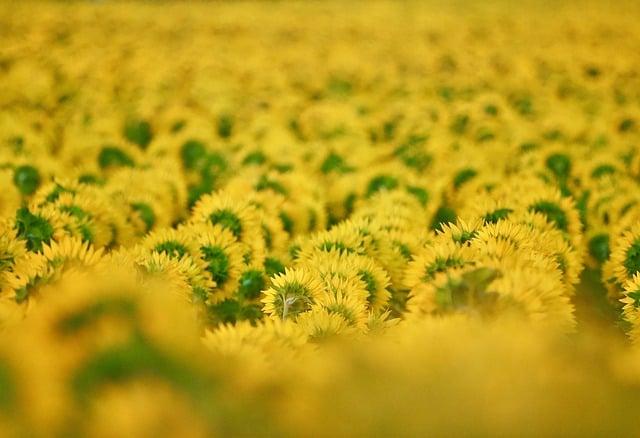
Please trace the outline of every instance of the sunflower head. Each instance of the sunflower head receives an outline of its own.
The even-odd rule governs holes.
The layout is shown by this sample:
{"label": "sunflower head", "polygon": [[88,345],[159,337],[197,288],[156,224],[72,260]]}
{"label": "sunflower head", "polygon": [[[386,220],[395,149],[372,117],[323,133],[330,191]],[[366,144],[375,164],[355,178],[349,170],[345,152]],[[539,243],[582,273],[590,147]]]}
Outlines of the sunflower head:
{"label": "sunflower head", "polygon": [[300,269],[286,269],[285,273],[272,278],[272,283],[270,288],[263,292],[262,304],[264,304],[263,311],[273,318],[287,319],[288,318],[295,318],[300,314],[308,311],[318,298],[322,296],[323,292],[322,284],[319,278],[311,272]]}

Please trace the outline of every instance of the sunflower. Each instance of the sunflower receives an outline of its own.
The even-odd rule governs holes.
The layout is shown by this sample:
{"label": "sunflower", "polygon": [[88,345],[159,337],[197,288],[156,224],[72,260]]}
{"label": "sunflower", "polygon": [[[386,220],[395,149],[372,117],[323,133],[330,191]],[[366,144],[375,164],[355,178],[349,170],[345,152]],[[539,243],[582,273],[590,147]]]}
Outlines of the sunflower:
{"label": "sunflower", "polygon": [[537,325],[545,326],[564,333],[572,331],[575,327],[574,307],[564,290],[560,273],[534,267],[527,262],[516,262],[508,265],[500,271],[503,275],[495,280],[491,285],[492,289],[501,296],[502,301],[506,300],[509,308],[526,315],[528,320]]}
{"label": "sunflower", "polygon": [[128,219],[132,224],[134,228],[136,236],[142,236],[151,231],[157,228],[169,227],[170,221],[167,210],[156,200],[146,195],[132,195],[124,203],[129,206],[128,211]]}
{"label": "sunflower", "polygon": [[441,244],[427,245],[415,255],[414,259],[409,263],[405,272],[404,286],[409,290],[422,284],[426,284],[433,280],[437,274],[469,265],[474,266],[473,253],[466,247],[460,247],[452,241],[445,241]]}
{"label": "sunflower", "polygon": [[368,307],[372,312],[380,312],[387,304],[391,295],[388,289],[390,283],[389,274],[372,258],[355,254],[346,253],[335,250],[328,252],[318,252],[310,260],[301,262],[298,266],[303,268],[316,271],[327,284],[328,289],[331,290],[330,283],[338,280],[355,283],[345,288],[346,292],[365,299]]}
{"label": "sunflower", "polygon": [[102,250],[96,250],[88,243],[74,237],[66,237],[57,242],[53,241],[44,245],[41,253],[29,253],[15,262],[12,272],[5,276],[9,293],[19,304],[35,298],[43,285],[57,281],[66,271],[84,269],[97,265],[102,260]]}
{"label": "sunflower", "polygon": [[444,240],[449,240],[459,245],[469,245],[471,240],[476,237],[482,226],[482,222],[478,219],[467,222],[459,218],[453,223],[443,224],[437,232],[436,230],[436,242]]}
{"label": "sunflower", "polygon": [[56,200],[46,205],[58,210],[66,216],[67,220],[66,228],[71,234],[80,238],[98,247],[104,247],[112,243],[116,240],[113,225],[105,220],[111,216],[109,212],[109,207],[105,199],[98,196],[94,196],[85,194],[60,193]]}
{"label": "sunflower", "polygon": [[376,234],[378,244],[376,253],[374,259],[388,274],[390,278],[392,289],[397,290],[403,288],[404,271],[406,270],[408,264],[423,247],[431,243],[434,237],[428,230],[424,229],[418,230],[411,229],[407,230],[379,230]]}
{"label": "sunflower", "polygon": [[86,267],[95,265],[99,263],[103,256],[103,251],[101,248],[97,249],[92,245],[79,239],[70,237],[71,238],[64,238],[57,242],[53,241],[50,245],[44,245],[42,255],[48,260],[50,264],[56,267],[63,265],[68,268],[77,265]]}
{"label": "sunflower", "polygon": [[[438,273],[427,283],[420,283],[411,289],[407,302],[407,308],[408,316],[414,317],[435,314],[443,314],[453,312],[462,312],[466,310],[476,311],[482,308],[475,309],[473,303],[482,299],[487,302],[482,304],[484,307],[491,306],[491,308],[485,310],[493,311],[495,298],[491,294],[487,293],[487,289],[494,278],[494,274],[488,275],[480,281],[468,281],[465,277],[479,268],[468,266],[452,268],[448,271]],[[478,293],[477,297],[473,296]]]}
{"label": "sunflower", "polygon": [[25,242],[26,248],[30,251],[38,252],[42,250],[43,245],[48,243],[55,239],[59,239],[66,235],[65,224],[68,215],[60,212],[50,206],[46,206],[35,211],[22,207],[16,211],[13,226],[16,232],[17,237]]}
{"label": "sunflower", "polygon": [[318,308],[322,308],[328,312],[337,314],[344,318],[347,323],[361,331],[365,330],[368,321],[367,306],[366,300],[361,297],[361,294],[353,290],[354,286],[353,283],[340,279],[332,278],[327,283],[326,289],[328,293],[322,294],[312,306],[311,311]]}
{"label": "sunflower", "polygon": [[305,259],[310,259],[315,251],[328,252],[335,250],[348,253],[373,255],[376,249],[375,230],[379,230],[379,224],[368,219],[359,219],[355,221],[347,220],[336,225],[329,230],[320,232],[313,235],[302,245],[298,258]]}
{"label": "sunflower", "polygon": [[33,156],[28,160],[21,158],[17,160],[13,163],[13,184],[20,194],[25,198],[30,198],[36,192],[39,187],[48,182],[52,175],[56,173],[57,164],[48,154],[42,154],[37,156]]}
{"label": "sunflower", "polygon": [[319,343],[327,341],[337,336],[349,336],[357,333],[357,329],[348,323],[346,319],[338,313],[330,312],[326,309],[321,307],[304,313],[299,316],[297,322],[311,343]]}
{"label": "sunflower", "polygon": [[578,211],[572,198],[562,197],[559,191],[544,190],[537,193],[535,191],[528,194],[521,205],[524,205],[526,211],[542,214],[555,228],[567,235],[568,240],[575,249],[580,249],[582,240],[582,225]]}
{"label": "sunflower", "polygon": [[244,255],[253,261],[264,260],[265,250],[260,218],[257,209],[247,200],[242,200],[234,198],[223,192],[203,196],[194,207],[190,220],[191,224],[208,223],[212,225],[218,225],[230,231],[237,240],[246,246],[247,250]]}
{"label": "sunflower", "polygon": [[140,243],[140,246],[151,252],[164,253],[171,257],[178,259],[185,257],[197,257],[198,249],[193,234],[184,228],[179,229],[171,228],[165,228],[153,231],[146,235]]}
{"label": "sunflower", "polygon": [[143,285],[143,289],[155,292],[166,290],[179,297],[186,302],[203,305],[207,303],[210,291],[216,285],[204,273],[201,265],[195,263],[193,258],[187,257],[177,259],[164,252],[149,252],[140,247],[135,247],[130,250],[111,253],[111,265],[117,270],[119,266],[131,266],[138,281]]}
{"label": "sunflower", "polygon": [[201,224],[187,227],[187,232],[191,234],[197,246],[197,253],[211,279],[216,284],[209,301],[213,303],[231,297],[238,287],[242,270],[244,266],[243,253],[243,246],[236,239],[230,230],[220,225]]}
{"label": "sunflower", "polygon": [[[415,316],[438,313],[462,312],[472,316],[478,315],[493,318],[511,314],[524,317],[533,324],[547,326],[562,332],[571,331],[575,325],[574,310],[569,298],[566,294],[559,271],[542,267],[521,259],[516,254],[507,259],[501,260],[489,260],[475,265],[458,268],[437,274],[430,283],[423,283],[412,289],[407,305],[410,314]],[[524,281],[525,277],[534,281]]]}
{"label": "sunflower", "polygon": [[[477,236],[472,245],[477,252],[479,258],[490,256],[502,258],[509,252],[517,252],[522,257],[531,256],[532,262],[543,260],[551,270],[554,265],[562,274],[566,289],[569,294],[573,293],[575,285],[579,282],[582,269],[582,260],[579,253],[570,246],[561,232],[553,227],[543,218],[538,216],[543,225],[533,225],[530,220],[510,219],[487,225],[478,231]],[[531,216],[531,213],[526,213],[525,216]]]}
{"label": "sunflower", "polygon": [[62,193],[75,194],[83,190],[84,186],[76,181],[68,179],[54,178],[54,180],[44,184],[36,191],[30,200],[30,205],[34,207],[39,207],[49,203],[55,202]]}
{"label": "sunflower", "polygon": [[127,210],[128,219],[134,226],[138,235],[142,235],[154,228],[170,227],[178,218],[176,207],[173,203],[174,196],[172,194],[171,185],[162,178],[166,173],[143,169],[125,169],[117,172],[109,179],[105,189],[111,198],[115,200],[116,204],[124,206]]}
{"label": "sunflower", "polygon": [[388,289],[390,285],[390,278],[386,271],[372,258],[364,256],[350,257],[347,263],[351,263],[350,269],[356,271],[359,277],[366,285],[366,289],[368,293],[367,301],[369,309],[374,313],[379,312],[386,308],[391,295]]}
{"label": "sunflower", "polygon": [[157,181],[158,196],[162,196],[164,203],[171,211],[174,221],[184,218],[188,204],[188,192],[186,182],[178,164],[169,158],[163,157],[155,160],[153,167],[155,171],[152,176],[145,175],[146,181]]}
{"label": "sunflower", "polygon": [[313,273],[302,269],[286,269],[284,274],[277,275],[272,280],[271,287],[263,292],[263,297],[261,301],[264,304],[263,311],[272,318],[279,319],[296,318],[298,315],[311,309],[311,307],[324,293],[321,279]]}
{"label": "sunflower", "polygon": [[286,254],[287,247],[290,237],[290,233],[285,230],[285,225],[281,217],[282,207],[286,201],[283,195],[263,191],[261,192],[252,192],[250,187],[238,184],[239,187],[231,187],[227,186],[225,190],[235,196],[241,196],[245,197],[248,192],[249,203],[257,209],[260,218],[262,235],[266,254],[271,256],[282,257]]}
{"label": "sunflower", "polygon": [[430,210],[423,207],[419,200],[409,193],[400,191],[382,191],[367,199],[358,201],[355,205],[355,210],[351,218],[356,219],[362,218],[376,221],[380,224],[382,229],[391,230],[424,229],[428,228],[428,218],[432,213]]}

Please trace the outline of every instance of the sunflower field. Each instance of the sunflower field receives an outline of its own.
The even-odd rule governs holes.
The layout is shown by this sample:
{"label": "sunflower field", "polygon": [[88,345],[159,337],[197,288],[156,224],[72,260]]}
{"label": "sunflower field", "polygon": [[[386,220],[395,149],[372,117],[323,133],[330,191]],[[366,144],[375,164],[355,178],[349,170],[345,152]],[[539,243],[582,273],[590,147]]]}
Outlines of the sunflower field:
{"label": "sunflower field", "polygon": [[634,1],[559,0],[423,1],[281,1],[157,2],[0,0],[0,437],[153,437],[640,436],[640,4]]}

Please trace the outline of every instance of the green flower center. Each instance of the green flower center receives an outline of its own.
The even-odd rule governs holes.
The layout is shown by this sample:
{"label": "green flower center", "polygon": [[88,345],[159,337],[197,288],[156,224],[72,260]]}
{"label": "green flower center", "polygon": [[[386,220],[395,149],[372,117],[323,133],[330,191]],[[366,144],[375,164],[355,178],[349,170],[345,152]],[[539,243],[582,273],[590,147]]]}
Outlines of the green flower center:
{"label": "green flower center", "polygon": [[456,116],[456,117],[453,121],[450,126],[451,131],[456,134],[460,135],[464,133],[469,125],[470,119],[468,115],[464,114],[461,114]]}
{"label": "green flower center", "polygon": [[548,220],[556,225],[558,229],[564,231],[568,231],[568,221],[565,212],[557,205],[551,202],[545,201],[540,201],[529,208],[529,210],[538,213],[545,215]]}
{"label": "green flower center", "polygon": [[271,250],[273,245],[272,233],[271,232],[268,227],[263,224],[261,228],[262,228],[262,232],[263,238],[265,242],[265,246],[267,250]]}
{"label": "green flower center", "polygon": [[40,216],[32,214],[27,208],[23,207],[18,210],[16,214],[16,228],[18,237],[25,240],[27,248],[32,251],[41,251],[43,243],[47,243],[53,238],[53,228],[49,222]]}
{"label": "green flower center", "polygon": [[292,234],[294,226],[294,223],[290,216],[288,215],[284,212],[280,212],[279,217],[281,221],[286,232],[290,234]]}
{"label": "green flower center", "polygon": [[588,245],[589,247],[589,252],[592,257],[600,263],[604,263],[605,261],[609,259],[610,253],[610,248],[609,243],[610,239],[608,234],[603,233],[595,236],[591,238]]}
{"label": "green flower center", "polygon": [[206,149],[205,144],[197,140],[190,139],[186,141],[183,145],[181,149],[181,157],[183,165],[186,169],[195,169],[198,165],[204,158],[206,154]]}
{"label": "green flower center", "polygon": [[218,287],[222,287],[225,284],[229,277],[229,259],[224,250],[218,246],[204,246],[200,248],[204,260],[207,265],[207,271],[211,274],[212,278],[216,283]]}
{"label": "green flower center", "polygon": [[255,190],[260,191],[269,190],[269,189],[275,192],[280,194],[287,195],[288,193],[285,187],[277,181],[269,179],[266,175],[262,175],[259,180],[255,187]]}
{"label": "green flower center", "polygon": [[598,166],[594,169],[593,170],[591,176],[594,178],[598,178],[602,177],[606,175],[614,174],[616,170],[614,166],[608,164],[604,164],[599,166]]}
{"label": "green flower center", "polygon": [[336,314],[342,317],[350,324],[355,324],[356,320],[356,316],[354,311],[345,305],[340,303],[333,303],[324,307],[329,313]]}
{"label": "green flower center", "polygon": [[308,209],[309,218],[308,227],[308,231],[311,232],[316,229],[316,228],[318,224],[318,217],[316,211],[312,209]]}
{"label": "green flower center", "polygon": [[81,175],[78,179],[78,181],[83,184],[92,185],[103,185],[105,184],[105,180],[101,178],[94,174],[88,173]]}
{"label": "green flower center", "polygon": [[148,204],[144,203],[134,203],[130,205],[134,211],[139,215],[141,219],[145,224],[146,229],[144,230],[147,232],[152,228],[155,222],[155,214],[152,208]]}
{"label": "green flower center", "polygon": [[497,116],[498,114],[498,108],[496,105],[492,104],[487,104],[484,108],[484,110],[485,114],[493,116]]}
{"label": "green flower center", "polygon": [[270,277],[276,274],[282,273],[285,271],[285,267],[283,263],[277,259],[272,257],[267,257],[264,262],[264,266],[266,274]]}
{"label": "green flower center", "polygon": [[356,199],[357,201],[357,196],[355,193],[351,193],[345,198],[344,205],[345,211],[347,216],[351,214],[354,209]]}
{"label": "green flower center", "polygon": [[375,177],[369,182],[366,193],[366,196],[369,197],[381,190],[392,190],[398,187],[399,183],[396,177],[388,175],[380,175]]}
{"label": "green flower center", "polygon": [[293,245],[289,247],[288,251],[289,255],[291,258],[293,260],[297,259],[298,256],[301,250],[301,249],[300,245]]}
{"label": "green flower center", "polygon": [[366,284],[366,288],[369,293],[368,302],[371,303],[375,300],[376,296],[377,288],[377,283],[372,273],[368,271],[361,270],[358,274],[359,274],[361,280]]}
{"label": "green flower center", "polygon": [[265,155],[262,151],[257,151],[249,153],[243,160],[242,163],[244,165],[258,165],[263,164],[265,163],[267,159]]}
{"label": "green flower center", "polygon": [[354,252],[352,249],[347,247],[344,243],[336,241],[326,241],[322,243],[321,243],[319,247],[318,247],[320,250],[328,252],[333,250],[337,250],[340,252]]}
{"label": "green flower center", "polygon": [[635,240],[632,244],[627,250],[625,259],[623,263],[629,277],[631,277],[640,271],[640,240]]}
{"label": "green flower center", "polygon": [[453,183],[455,188],[457,189],[477,175],[477,170],[470,168],[466,168],[457,173],[454,178]]}
{"label": "green flower center", "polygon": [[100,168],[104,169],[110,167],[133,167],[135,164],[134,160],[127,154],[123,151],[117,147],[113,146],[104,146],[100,152],[98,157],[98,161]]}
{"label": "green flower center", "polygon": [[146,120],[130,120],[125,124],[123,132],[124,136],[127,140],[143,149],[146,149],[153,137],[151,126]]}
{"label": "green flower center", "polygon": [[209,217],[212,224],[218,224],[227,229],[230,230],[237,239],[241,239],[242,229],[242,225],[240,220],[236,214],[229,210],[224,209],[213,212]]}
{"label": "green flower center", "polygon": [[622,120],[619,125],[618,128],[619,132],[627,132],[632,130],[635,126],[635,120],[634,120],[630,118],[625,118],[627,119]]}
{"label": "green flower center", "polygon": [[166,253],[170,257],[174,258],[179,259],[186,255],[188,251],[186,247],[177,241],[173,240],[171,240],[160,243],[154,247],[154,251],[161,253]]}
{"label": "green flower center", "polygon": [[412,254],[410,249],[409,246],[403,243],[398,241],[394,241],[393,243],[394,245],[398,250],[402,256],[404,258],[408,261],[411,260]]}
{"label": "green flower center", "polygon": [[41,178],[37,169],[28,165],[18,166],[15,170],[13,181],[15,185],[23,195],[29,195],[33,194],[41,183]]}
{"label": "green flower center", "polygon": [[639,308],[640,306],[640,290],[635,290],[637,291],[633,291],[626,293],[626,295],[634,300],[634,308]]}
{"label": "green flower center", "polygon": [[209,308],[210,315],[212,320],[217,323],[221,323],[225,324],[232,323],[236,323],[240,319],[241,305],[237,300],[233,299],[226,299],[218,303],[217,303]]}
{"label": "green flower center", "polygon": [[89,217],[90,215],[81,208],[75,205],[64,205],[59,208],[59,211],[67,213],[77,219],[83,219]]}
{"label": "green flower center", "polygon": [[461,234],[455,235],[453,236],[453,240],[458,243],[463,244],[464,244],[471,240],[477,236],[478,232],[475,230],[469,231],[465,230],[460,233]]}
{"label": "green flower center", "polygon": [[250,270],[242,273],[239,283],[239,287],[238,292],[240,296],[246,299],[251,300],[259,297],[260,293],[264,288],[265,284],[264,277],[262,272],[258,270]]}
{"label": "green flower center", "polygon": [[334,171],[338,173],[347,173],[353,170],[353,168],[347,165],[344,159],[339,155],[333,152],[326,157],[321,166],[322,173],[327,174]]}
{"label": "green flower center", "polygon": [[440,206],[436,212],[432,221],[431,228],[435,230],[441,230],[442,224],[451,223],[455,222],[457,217],[455,212],[452,208],[442,205],[444,206]]}
{"label": "green flower center", "polygon": [[423,281],[427,282],[433,279],[437,273],[444,272],[450,268],[458,267],[462,267],[466,264],[464,260],[458,258],[452,257],[436,257],[436,259],[430,264],[426,266],[424,272]]}
{"label": "green flower center", "polygon": [[76,193],[72,190],[70,190],[56,183],[56,184],[53,190],[47,195],[45,199],[47,203],[56,201],[62,193],[72,193],[70,194]]}
{"label": "green flower center", "polygon": [[427,190],[424,189],[419,187],[413,186],[408,186],[406,189],[408,193],[412,195],[419,201],[422,206],[426,206],[428,202],[429,198],[429,194],[428,194]]}
{"label": "green flower center", "polygon": [[172,133],[177,133],[181,131],[186,125],[187,124],[185,120],[178,120],[174,122],[170,129]]}
{"label": "green flower center", "polygon": [[217,132],[221,138],[229,138],[232,134],[234,122],[233,117],[227,114],[222,114],[224,115],[219,116],[217,124]]}
{"label": "green flower center", "polygon": [[494,224],[503,219],[507,218],[509,214],[513,212],[513,210],[508,208],[501,208],[487,214],[483,217],[485,222]]}
{"label": "green flower center", "polygon": [[571,168],[571,162],[568,156],[563,154],[552,154],[547,158],[546,163],[546,167],[552,171],[559,179],[563,179],[569,176]]}

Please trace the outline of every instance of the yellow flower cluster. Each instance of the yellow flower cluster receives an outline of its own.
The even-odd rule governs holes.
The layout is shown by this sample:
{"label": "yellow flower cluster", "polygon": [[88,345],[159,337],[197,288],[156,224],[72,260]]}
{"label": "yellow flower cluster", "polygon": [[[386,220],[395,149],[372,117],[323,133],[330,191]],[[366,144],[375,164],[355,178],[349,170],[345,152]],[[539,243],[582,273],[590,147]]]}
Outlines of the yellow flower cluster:
{"label": "yellow flower cluster", "polygon": [[638,5],[622,1],[614,12],[605,3],[561,1],[552,12],[541,2],[527,2],[518,13],[506,0],[480,6],[472,2],[375,2],[55,3],[7,2],[0,18],[0,436],[285,436],[562,435],[636,436],[640,431],[635,415],[640,388],[640,75]]}

